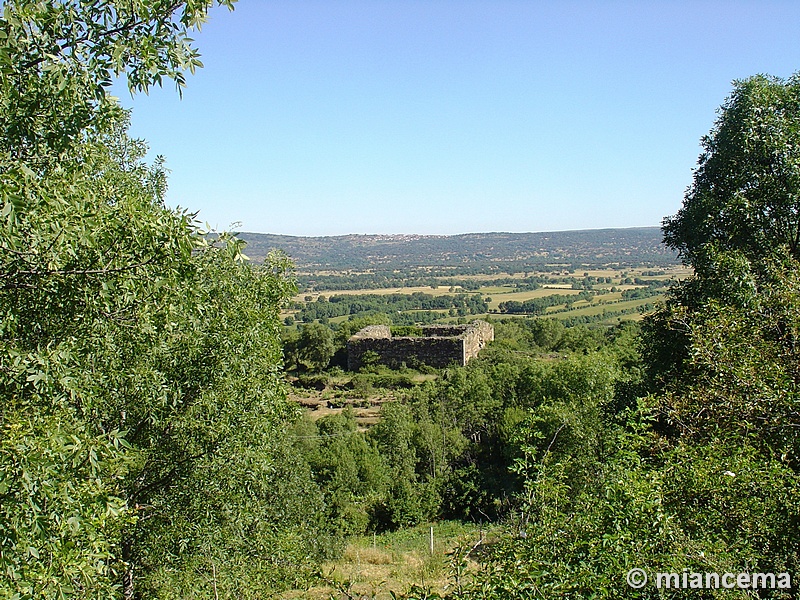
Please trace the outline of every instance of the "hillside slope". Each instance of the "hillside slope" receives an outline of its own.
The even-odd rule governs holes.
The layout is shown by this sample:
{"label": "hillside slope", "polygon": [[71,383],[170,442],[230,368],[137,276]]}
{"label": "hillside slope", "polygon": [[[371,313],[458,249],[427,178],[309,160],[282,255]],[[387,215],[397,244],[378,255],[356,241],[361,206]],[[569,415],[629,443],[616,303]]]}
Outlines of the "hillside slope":
{"label": "hillside slope", "polygon": [[587,230],[533,233],[475,233],[447,236],[427,235],[351,235],[325,237],[302,237],[241,232],[240,237],[248,242],[246,253],[255,261],[261,261],[270,249],[275,248],[285,251],[294,261],[299,269],[318,270],[400,269],[412,266],[452,266],[481,263],[524,263],[534,265],[559,264],[613,264],[621,266],[646,264],[663,265],[677,262],[675,254],[663,245],[661,229],[656,227]]}

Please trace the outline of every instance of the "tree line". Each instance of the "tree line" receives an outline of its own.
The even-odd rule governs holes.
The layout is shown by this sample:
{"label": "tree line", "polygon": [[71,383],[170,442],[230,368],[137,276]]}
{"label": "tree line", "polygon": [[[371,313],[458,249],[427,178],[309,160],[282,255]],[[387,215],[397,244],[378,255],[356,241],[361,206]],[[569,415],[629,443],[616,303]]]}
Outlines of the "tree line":
{"label": "tree line", "polygon": [[564,304],[570,305],[576,301],[590,301],[594,294],[590,291],[583,291],[576,295],[554,294],[522,301],[508,301],[499,303],[498,310],[502,313],[539,315],[543,314],[547,308]]}
{"label": "tree line", "polygon": [[[380,289],[409,287],[460,288],[465,291],[479,291],[482,286],[481,281],[464,277],[474,275],[492,275],[491,286],[512,286],[522,290],[536,290],[547,284],[567,284],[576,289],[588,289],[597,284],[614,284],[614,277],[588,276],[587,268],[598,269],[613,268],[618,269],[642,267],[643,263],[621,265],[617,263],[610,265],[606,262],[594,264],[562,264],[555,266],[549,263],[528,264],[515,262],[501,265],[493,263],[487,265],[471,264],[454,267],[428,267],[410,266],[399,272],[395,269],[373,269],[365,273],[349,273],[321,274],[313,272],[297,274],[298,289],[302,292],[312,291]],[[643,277],[631,277],[627,271],[620,270],[620,284],[650,285],[654,281],[649,278],[664,274],[663,270],[651,270],[643,272]],[[675,265],[673,259],[665,265]]]}
{"label": "tree line", "polygon": [[432,295],[421,292],[415,292],[411,294],[351,294],[333,295],[328,298],[321,295],[315,301],[302,303],[295,318],[306,323],[320,319],[325,320],[336,317],[350,315],[357,316],[372,313],[385,313],[391,315],[408,311],[454,311],[453,316],[465,316],[469,314],[480,314],[488,312],[488,306],[484,298],[479,294]]}

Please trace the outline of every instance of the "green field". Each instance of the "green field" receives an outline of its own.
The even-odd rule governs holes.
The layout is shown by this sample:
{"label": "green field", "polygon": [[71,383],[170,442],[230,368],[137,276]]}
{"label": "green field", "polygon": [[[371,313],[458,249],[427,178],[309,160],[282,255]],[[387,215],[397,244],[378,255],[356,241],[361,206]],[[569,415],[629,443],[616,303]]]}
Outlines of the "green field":
{"label": "green field", "polygon": [[[600,317],[606,312],[611,313],[609,322],[617,322],[620,318],[637,319],[642,316],[636,309],[647,304],[654,304],[663,298],[663,284],[670,280],[680,280],[690,275],[691,271],[680,265],[655,270],[647,267],[618,269],[608,267],[584,270],[535,272],[522,273],[512,276],[507,273],[497,274],[475,274],[462,277],[462,285],[454,285],[452,279],[441,285],[309,291],[295,295],[293,308],[285,310],[282,314],[287,326],[294,328],[295,324],[288,321],[309,322],[303,310],[320,299],[327,300],[334,296],[354,298],[353,302],[363,301],[355,296],[382,298],[392,295],[409,297],[414,294],[438,298],[445,296],[477,299],[486,302],[482,311],[432,308],[392,309],[388,306],[378,311],[387,313],[394,323],[428,323],[432,320],[445,323],[488,317],[500,319],[521,317],[531,313],[501,309],[503,303],[523,303],[555,295],[576,296],[584,292],[592,294],[590,299],[577,299],[568,305],[546,306],[540,315],[565,320],[573,318],[587,318],[599,322],[607,322]],[[362,307],[343,315],[330,316],[325,322],[337,326],[360,314]],[[654,290],[644,290],[649,296],[642,298],[625,298],[623,292],[661,285]],[[532,280],[540,287],[530,290]],[[473,289],[477,282],[481,282],[479,289]]]}

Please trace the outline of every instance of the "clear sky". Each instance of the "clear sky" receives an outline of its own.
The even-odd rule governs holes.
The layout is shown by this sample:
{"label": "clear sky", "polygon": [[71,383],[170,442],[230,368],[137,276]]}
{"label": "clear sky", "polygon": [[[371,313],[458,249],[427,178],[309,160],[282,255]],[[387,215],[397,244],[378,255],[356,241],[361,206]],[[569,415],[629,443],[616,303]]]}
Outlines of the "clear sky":
{"label": "clear sky", "polygon": [[240,0],[234,12],[216,8],[195,39],[206,67],[190,77],[182,101],[171,84],[132,99],[122,87],[114,89],[124,105],[133,108],[132,133],[148,141],[153,155],[163,154],[171,171],[168,204],[199,211],[199,219],[223,229],[238,221],[241,231],[303,235],[335,235],[349,233],[411,233],[444,234],[497,231],[517,232],[659,225],[663,217],[678,211],[700,150],[699,139],[711,129],[719,106],[731,90],[731,81],[762,72],[786,78],[800,68],[800,1],[752,1],[368,0]]}

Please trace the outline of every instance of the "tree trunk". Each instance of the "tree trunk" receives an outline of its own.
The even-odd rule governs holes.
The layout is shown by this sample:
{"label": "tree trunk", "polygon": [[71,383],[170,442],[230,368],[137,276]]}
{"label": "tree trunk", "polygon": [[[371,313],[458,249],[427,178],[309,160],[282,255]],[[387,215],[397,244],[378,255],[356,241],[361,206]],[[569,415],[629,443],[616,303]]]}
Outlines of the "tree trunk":
{"label": "tree trunk", "polygon": [[131,540],[125,540],[122,545],[122,557],[125,564],[125,571],[123,575],[123,600],[135,600],[134,579],[134,566],[132,560]]}

